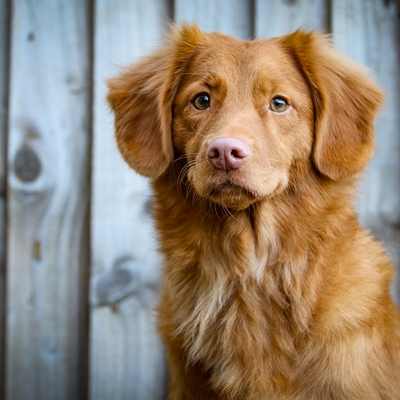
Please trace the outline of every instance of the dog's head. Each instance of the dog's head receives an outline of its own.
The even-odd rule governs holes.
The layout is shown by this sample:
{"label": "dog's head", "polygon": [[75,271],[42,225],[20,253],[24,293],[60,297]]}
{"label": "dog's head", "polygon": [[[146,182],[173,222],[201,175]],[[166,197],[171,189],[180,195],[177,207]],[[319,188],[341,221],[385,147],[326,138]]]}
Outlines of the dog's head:
{"label": "dog's head", "polygon": [[186,159],[185,170],[190,184],[198,195],[231,208],[241,209],[258,200],[267,198],[281,192],[288,186],[293,166],[306,167],[325,179],[338,181],[356,174],[364,168],[373,153],[374,141],[374,118],[382,99],[382,93],[369,79],[361,68],[334,50],[326,37],[314,32],[297,31],[289,35],[268,40],[241,41],[221,34],[205,34],[195,26],[185,25],[172,31],[166,46],[110,81],[108,99],[115,113],[116,136],[120,151],[130,166],[143,175],[156,178],[165,172],[176,158]]}

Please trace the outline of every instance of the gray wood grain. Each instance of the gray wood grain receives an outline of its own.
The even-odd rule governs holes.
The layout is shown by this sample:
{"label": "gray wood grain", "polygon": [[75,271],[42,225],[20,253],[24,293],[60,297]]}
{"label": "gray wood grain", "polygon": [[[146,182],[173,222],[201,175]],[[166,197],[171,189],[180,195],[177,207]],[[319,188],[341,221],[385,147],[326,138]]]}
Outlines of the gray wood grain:
{"label": "gray wood grain", "polygon": [[165,395],[166,373],[164,356],[160,341],[155,332],[155,317],[153,309],[158,298],[158,290],[161,277],[162,260],[157,251],[153,223],[148,211],[151,198],[148,181],[131,170],[125,163],[117,150],[114,135],[113,117],[105,101],[106,92],[105,79],[116,75],[121,67],[136,61],[139,57],[149,53],[159,44],[167,25],[168,2],[160,0],[140,0],[133,2],[121,0],[98,0],[96,4],[94,57],[94,120],[92,199],[92,250],[91,301],[90,398],[94,400],[145,399],[163,399]]}
{"label": "gray wood grain", "polygon": [[28,0],[13,3],[12,38],[8,154],[8,198],[7,317],[6,400],[39,399],[43,400],[80,399],[86,397],[87,277],[89,264],[88,221],[90,114],[89,17],[86,3],[78,0],[68,2],[68,8],[62,0]]}
{"label": "gray wood grain", "polygon": [[218,31],[227,34],[243,39],[248,39],[253,35],[252,28],[252,9],[250,1],[244,1],[228,0],[224,1],[202,0],[194,0],[190,1],[182,0],[176,0],[174,9],[176,22],[194,22],[198,24],[200,28],[206,32]]}
{"label": "gray wood grain", "polygon": [[6,205],[5,201],[6,181],[6,137],[7,139],[8,84],[9,38],[9,5],[7,0],[0,0],[0,398],[4,398],[4,369],[5,347],[5,280],[6,272],[5,259],[6,255],[5,250],[6,239],[5,234],[5,209]]}
{"label": "gray wood grain", "polygon": [[301,28],[309,30],[316,29],[323,31],[327,31],[329,26],[329,0],[304,0],[300,1],[284,0],[277,0],[273,1],[265,0],[255,0],[255,37],[271,37],[278,36],[290,33],[295,30]]}

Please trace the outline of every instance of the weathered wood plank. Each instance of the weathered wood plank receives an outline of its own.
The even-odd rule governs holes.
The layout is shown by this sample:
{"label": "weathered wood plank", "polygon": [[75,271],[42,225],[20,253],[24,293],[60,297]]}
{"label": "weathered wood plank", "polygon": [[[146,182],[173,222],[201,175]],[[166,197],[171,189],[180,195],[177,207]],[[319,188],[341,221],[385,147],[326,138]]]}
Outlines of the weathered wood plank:
{"label": "weathered wood plank", "polygon": [[5,335],[5,275],[6,271],[5,266],[5,194],[6,169],[5,166],[6,154],[6,150],[8,98],[8,88],[9,34],[9,2],[6,0],[0,0],[0,398],[4,398],[4,379]]}
{"label": "weathered wood plank", "polygon": [[95,9],[94,110],[94,130],[92,199],[92,239],[93,259],[91,283],[91,345],[90,398],[94,400],[145,399],[163,399],[165,394],[166,371],[163,351],[155,330],[153,309],[157,300],[162,260],[155,250],[156,244],[152,221],[149,212],[150,193],[148,181],[138,175],[125,164],[117,150],[114,138],[113,118],[105,100],[106,92],[105,79],[116,75],[118,67],[135,61],[138,57],[148,53],[159,43],[167,24],[168,0],[139,0],[134,2],[122,0],[97,0]]}
{"label": "weathered wood plank", "polygon": [[329,27],[329,0],[304,0],[300,1],[292,0],[278,0],[274,1],[264,0],[255,0],[255,33],[256,37],[272,37],[287,34],[299,28],[309,29],[318,29],[322,31],[327,31]]}
{"label": "weathered wood plank", "polygon": [[[362,186],[360,200],[358,206],[362,221],[365,226],[371,229],[378,239],[383,240],[393,260],[397,265],[400,273],[400,204],[400,137],[399,133],[400,119],[400,44],[400,21],[398,17],[398,8],[394,2],[388,2],[372,0],[333,0],[332,23],[335,44],[352,58],[370,68],[374,74],[377,81],[386,92],[386,98],[376,125],[377,129],[377,146],[375,155],[367,170]],[[400,278],[399,274],[392,293],[400,305]]]}
{"label": "weathered wood plank", "polygon": [[88,223],[90,116],[90,53],[89,44],[90,26],[89,11],[85,1],[71,0],[66,8],[64,0],[26,0],[13,2],[11,61],[8,180],[8,229],[7,294],[6,400],[42,399],[83,399],[86,395],[87,279],[89,263]]}
{"label": "weathered wood plank", "polygon": [[234,36],[239,38],[246,39],[250,38],[253,34],[252,29],[252,12],[251,1],[244,1],[228,0],[224,1],[202,0],[194,0],[190,1],[184,0],[175,0],[174,14],[176,22],[196,22],[202,30],[208,32],[217,31]]}

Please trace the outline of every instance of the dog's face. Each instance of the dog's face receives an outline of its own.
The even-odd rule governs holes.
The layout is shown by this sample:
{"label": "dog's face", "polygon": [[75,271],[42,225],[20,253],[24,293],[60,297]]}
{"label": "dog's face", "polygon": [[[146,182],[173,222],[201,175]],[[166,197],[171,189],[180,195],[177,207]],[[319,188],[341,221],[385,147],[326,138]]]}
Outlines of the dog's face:
{"label": "dog's face", "polygon": [[230,208],[244,208],[253,202],[281,192],[288,185],[291,165],[298,159],[309,159],[312,147],[313,125],[313,111],[311,97],[307,86],[301,74],[287,54],[273,41],[243,42],[217,35],[202,51],[194,54],[185,68],[173,102],[172,138],[176,156],[184,155],[188,163],[188,179],[198,195],[212,200]]}
{"label": "dog's face", "polygon": [[373,120],[382,98],[380,91],[365,75],[360,68],[334,51],[323,35],[298,31],[290,35],[269,40],[241,41],[221,34],[204,34],[195,26],[183,26],[172,33],[168,45],[110,82],[109,101],[115,112],[116,135],[120,150],[128,163],[141,174],[154,178],[162,174],[178,159],[186,160],[181,175],[186,176],[196,195],[234,209],[244,209],[254,202],[274,196],[288,187],[294,167],[311,169],[318,175],[333,181],[347,178],[362,170],[372,155],[374,130]]}

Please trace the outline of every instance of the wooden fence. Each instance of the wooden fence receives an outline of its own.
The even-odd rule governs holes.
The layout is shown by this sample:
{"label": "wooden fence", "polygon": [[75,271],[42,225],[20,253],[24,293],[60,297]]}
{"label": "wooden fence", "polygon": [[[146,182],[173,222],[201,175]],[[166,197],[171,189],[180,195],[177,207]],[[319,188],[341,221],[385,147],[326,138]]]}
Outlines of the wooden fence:
{"label": "wooden fence", "polygon": [[[105,79],[115,74],[119,65],[132,62],[158,44],[170,20],[195,21],[206,31],[218,30],[241,38],[274,36],[289,32],[301,26],[331,31],[338,46],[352,57],[372,69],[387,95],[377,126],[377,151],[363,182],[358,207],[363,223],[385,242],[394,262],[399,266],[400,224],[400,29],[397,1],[368,0],[83,0],[0,0],[0,308],[0,397],[9,400],[77,400],[162,399],[165,393],[166,371],[162,348],[155,333],[153,308],[159,287],[161,258],[157,253],[149,207],[151,200],[147,181],[138,176],[123,163],[114,144],[112,116],[105,102]],[[398,301],[400,290],[396,285],[392,291]]]}

